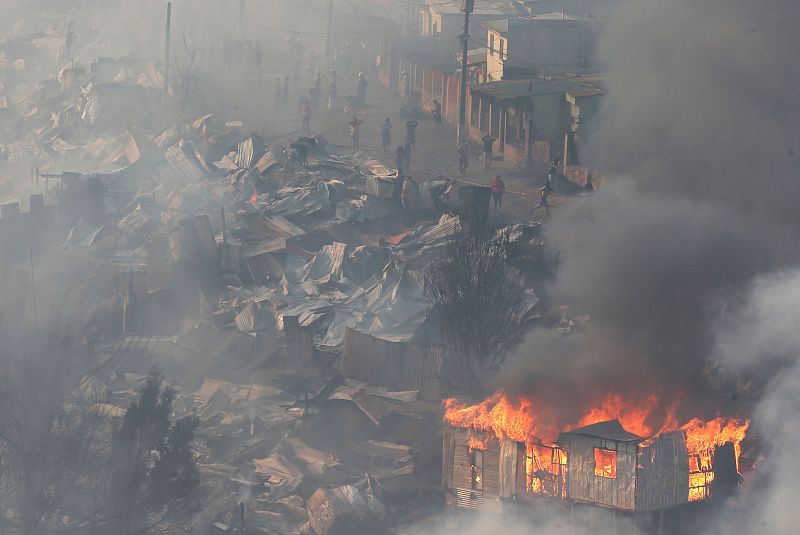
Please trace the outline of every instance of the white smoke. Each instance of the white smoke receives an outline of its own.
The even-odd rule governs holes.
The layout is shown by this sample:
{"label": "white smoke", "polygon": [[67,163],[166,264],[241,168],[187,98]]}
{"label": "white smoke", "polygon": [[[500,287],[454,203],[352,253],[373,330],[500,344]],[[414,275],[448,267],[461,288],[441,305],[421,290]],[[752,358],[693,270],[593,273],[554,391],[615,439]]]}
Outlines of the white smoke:
{"label": "white smoke", "polygon": [[743,378],[748,378],[759,392],[754,392],[759,398],[753,416],[753,425],[764,460],[754,478],[743,488],[742,499],[747,511],[733,517],[735,528],[725,520],[714,528],[714,533],[733,533],[787,535],[797,533],[800,525],[800,514],[794,502],[800,480],[800,463],[797,456],[797,446],[800,442],[800,305],[800,269],[759,277],[751,286],[745,303],[725,320],[719,331],[717,345],[718,357]]}

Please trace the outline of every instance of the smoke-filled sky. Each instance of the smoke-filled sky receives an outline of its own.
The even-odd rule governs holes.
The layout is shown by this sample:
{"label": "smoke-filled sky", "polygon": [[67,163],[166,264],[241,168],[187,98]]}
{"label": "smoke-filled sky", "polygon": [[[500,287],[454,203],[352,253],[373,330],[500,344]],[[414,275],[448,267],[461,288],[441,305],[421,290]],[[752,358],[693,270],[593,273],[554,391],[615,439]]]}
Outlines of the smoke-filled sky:
{"label": "smoke-filled sky", "polygon": [[[796,205],[800,192],[800,103],[800,68],[796,59],[800,48],[800,2],[789,0],[746,1],[742,0],[628,0],[609,24],[602,46],[612,78],[602,118],[588,150],[597,166],[627,178],[552,218],[546,233],[562,255],[557,281],[546,291],[555,301],[569,304],[573,312],[592,315],[592,326],[586,334],[567,336],[539,330],[530,335],[498,383],[516,392],[544,391],[569,404],[582,404],[609,390],[674,392],[683,388],[688,401],[735,412],[753,404],[753,429],[768,460],[742,490],[748,507],[746,515],[717,520],[702,528],[709,533],[796,534],[800,520],[791,503],[800,479],[800,466],[793,453],[800,440],[800,333],[800,272],[790,271],[797,260],[795,241],[800,219]],[[712,366],[720,366],[751,382],[752,398],[744,403],[711,388],[701,374]]]}
{"label": "smoke-filled sky", "polygon": [[599,167],[635,177],[637,183],[648,191],[677,193],[690,198],[722,200],[751,214],[755,212],[772,224],[791,224],[795,230],[800,222],[794,201],[800,191],[800,70],[797,65],[797,54],[800,47],[800,3],[793,0],[622,0],[618,14],[611,18],[602,44],[612,78],[605,111],[592,153]]}

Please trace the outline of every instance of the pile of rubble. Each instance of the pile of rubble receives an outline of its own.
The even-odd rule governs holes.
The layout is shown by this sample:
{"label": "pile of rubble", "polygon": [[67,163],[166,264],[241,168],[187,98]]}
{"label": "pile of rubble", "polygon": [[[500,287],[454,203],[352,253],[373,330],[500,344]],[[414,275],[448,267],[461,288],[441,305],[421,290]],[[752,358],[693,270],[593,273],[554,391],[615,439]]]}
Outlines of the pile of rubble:
{"label": "pile of rubble", "polygon": [[[22,119],[18,141],[1,147],[6,161],[36,161],[35,185],[55,212],[47,232],[63,248],[83,252],[94,261],[90,284],[95,286],[97,344],[94,348],[98,364],[90,381],[107,414],[120,415],[135,397],[149,368],[156,363],[178,382],[177,411],[200,416],[197,444],[205,505],[202,525],[226,533],[240,522],[240,502],[250,533],[345,533],[354,526],[390,524],[410,500],[439,485],[441,446],[441,405],[412,391],[396,391],[343,378],[337,360],[349,328],[392,342],[427,341],[427,303],[421,290],[424,269],[443,249],[460,224],[453,207],[465,203],[476,209],[488,209],[488,198],[444,178],[419,184],[419,209],[405,212],[400,201],[402,177],[379,162],[338,155],[322,137],[298,137],[286,146],[270,143],[211,112],[165,130],[156,127],[165,82],[156,65],[149,61],[103,58],[86,67],[72,65],[26,92],[17,86],[11,108]],[[505,233],[512,248],[533,242],[536,228],[515,227]],[[0,226],[8,223],[6,208],[0,207]],[[537,301],[530,291],[530,310]]]}

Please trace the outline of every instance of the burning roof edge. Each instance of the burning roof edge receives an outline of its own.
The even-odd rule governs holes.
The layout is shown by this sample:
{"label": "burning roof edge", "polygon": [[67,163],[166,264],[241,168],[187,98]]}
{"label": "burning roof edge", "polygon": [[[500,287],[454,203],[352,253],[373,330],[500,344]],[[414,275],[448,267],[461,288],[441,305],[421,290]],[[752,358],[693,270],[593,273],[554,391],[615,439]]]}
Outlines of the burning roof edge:
{"label": "burning roof edge", "polygon": [[631,443],[644,441],[646,437],[641,437],[624,429],[618,420],[614,419],[608,421],[600,422],[567,431],[562,432],[558,440],[559,443],[565,435],[580,435]]}

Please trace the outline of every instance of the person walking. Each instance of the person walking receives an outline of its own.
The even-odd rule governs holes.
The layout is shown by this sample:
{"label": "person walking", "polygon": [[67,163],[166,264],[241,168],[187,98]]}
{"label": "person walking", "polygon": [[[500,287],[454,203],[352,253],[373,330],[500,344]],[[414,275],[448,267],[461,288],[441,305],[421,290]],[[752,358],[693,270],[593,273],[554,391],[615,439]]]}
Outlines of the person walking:
{"label": "person walking", "polygon": [[365,102],[367,90],[368,83],[363,73],[359,71],[356,90],[357,94],[357,106],[363,106]]}
{"label": "person walking", "polygon": [[283,80],[282,96],[281,101],[282,106],[286,106],[288,102],[289,88],[289,77],[285,76]]}
{"label": "person walking", "polygon": [[442,107],[438,100],[433,99],[433,107],[432,116],[434,123],[436,131],[440,131],[442,126]]}
{"label": "person walking", "polygon": [[410,142],[406,142],[404,149],[404,158],[405,168],[407,172],[411,172],[411,165],[412,149],[412,145]]}
{"label": "person walking", "polygon": [[547,216],[549,213],[549,197],[552,192],[552,188],[549,183],[546,183],[540,190],[539,194],[540,196],[538,208],[545,208]]}
{"label": "person walking", "polygon": [[503,195],[505,191],[505,186],[504,182],[501,177],[501,175],[497,175],[491,185],[492,196],[494,201],[494,207],[498,210],[502,209],[502,203]]}
{"label": "person walking", "polygon": [[336,82],[332,80],[329,85],[327,93],[328,107],[328,111],[329,115],[335,115],[336,107],[337,106],[338,92]]}
{"label": "person walking", "polygon": [[553,185],[554,179],[558,176],[558,167],[561,161],[557,158],[552,161],[550,169],[548,175],[547,181],[551,188]]}
{"label": "person walking", "polygon": [[353,148],[355,152],[359,149],[360,135],[360,126],[363,121],[359,119],[354,114],[352,120],[348,124],[350,127],[350,132]]}
{"label": "person walking", "polygon": [[493,144],[496,139],[488,133],[481,138],[483,145],[484,169],[488,171],[490,168],[493,157]]}
{"label": "person walking", "polygon": [[469,149],[468,145],[466,141],[462,140],[458,146],[457,151],[459,159],[459,171],[462,176],[464,175],[469,163]]}
{"label": "person walking", "polygon": [[406,122],[406,144],[409,149],[412,150],[415,148],[415,133],[418,121],[414,120],[410,120]]}
{"label": "person walking", "polygon": [[302,124],[302,133],[306,135],[310,134],[311,107],[310,103],[307,99],[303,99],[300,105],[299,112],[301,116]]}
{"label": "person walking", "polygon": [[321,96],[321,89],[319,71],[317,71],[315,79],[313,84],[309,92],[312,107],[315,111],[318,109]]}
{"label": "person walking", "polygon": [[385,158],[388,154],[391,142],[391,134],[392,126],[390,118],[386,118],[382,128],[381,138],[384,156]]}
{"label": "person walking", "polygon": [[398,172],[401,176],[404,172],[406,161],[405,145],[399,145],[395,151],[394,155],[395,157],[396,168],[398,169]]}

